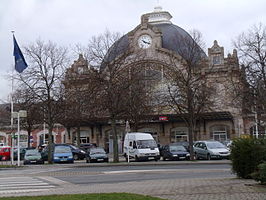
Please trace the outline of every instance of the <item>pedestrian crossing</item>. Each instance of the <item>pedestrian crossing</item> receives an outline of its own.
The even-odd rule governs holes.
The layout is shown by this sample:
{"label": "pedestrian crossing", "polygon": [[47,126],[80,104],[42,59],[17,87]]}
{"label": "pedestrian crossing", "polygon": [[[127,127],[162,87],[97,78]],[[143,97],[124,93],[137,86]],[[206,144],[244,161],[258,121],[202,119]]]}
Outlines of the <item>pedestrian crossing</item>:
{"label": "pedestrian crossing", "polygon": [[46,191],[50,190],[56,187],[56,185],[50,183],[39,178],[33,177],[6,177],[4,178],[0,178],[0,195],[4,194],[21,193],[37,192]]}

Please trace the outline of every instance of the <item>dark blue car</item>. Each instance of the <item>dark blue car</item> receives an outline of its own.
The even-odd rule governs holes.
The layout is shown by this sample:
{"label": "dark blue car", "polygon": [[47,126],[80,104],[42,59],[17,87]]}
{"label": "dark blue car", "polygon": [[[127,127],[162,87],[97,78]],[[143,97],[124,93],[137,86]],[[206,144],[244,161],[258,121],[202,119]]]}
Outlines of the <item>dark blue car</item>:
{"label": "dark blue car", "polygon": [[189,153],[184,146],[180,145],[173,145],[169,144],[171,145],[166,145],[162,147],[161,151],[161,155],[164,161],[165,160],[188,160],[190,159],[190,155]]}

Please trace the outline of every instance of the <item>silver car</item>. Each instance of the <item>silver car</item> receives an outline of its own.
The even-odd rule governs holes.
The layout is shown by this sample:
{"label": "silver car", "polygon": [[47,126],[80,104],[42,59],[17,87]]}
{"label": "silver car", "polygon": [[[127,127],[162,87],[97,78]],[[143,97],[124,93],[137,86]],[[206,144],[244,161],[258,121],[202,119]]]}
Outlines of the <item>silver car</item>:
{"label": "silver car", "polygon": [[224,145],[220,142],[216,141],[199,141],[195,142],[194,146],[193,146],[196,159],[205,159],[209,160],[214,159],[229,159],[230,153],[229,149]]}

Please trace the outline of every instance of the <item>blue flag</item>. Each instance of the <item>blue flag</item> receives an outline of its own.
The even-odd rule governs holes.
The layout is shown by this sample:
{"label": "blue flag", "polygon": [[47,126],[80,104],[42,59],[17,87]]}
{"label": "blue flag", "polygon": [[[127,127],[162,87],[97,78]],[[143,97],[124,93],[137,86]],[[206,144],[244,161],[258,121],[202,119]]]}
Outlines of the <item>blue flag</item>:
{"label": "blue flag", "polygon": [[13,34],[14,49],[13,54],[15,58],[15,70],[20,73],[22,73],[24,69],[26,69],[28,65],[27,64],[21,51],[18,45],[14,35]]}

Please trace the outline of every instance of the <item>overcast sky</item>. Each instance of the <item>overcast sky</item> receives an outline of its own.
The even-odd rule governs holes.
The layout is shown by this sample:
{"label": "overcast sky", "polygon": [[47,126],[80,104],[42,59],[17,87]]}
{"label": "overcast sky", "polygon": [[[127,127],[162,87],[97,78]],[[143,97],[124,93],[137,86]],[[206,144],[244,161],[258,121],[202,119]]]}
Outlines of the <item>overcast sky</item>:
{"label": "overcast sky", "polygon": [[[13,51],[13,44],[11,30],[15,30],[16,38],[21,48],[35,42],[39,38],[45,41],[51,40],[59,45],[71,46],[80,43],[86,45],[91,36],[101,34],[108,28],[111,32],[120,32],[125,34],[136,27],[140,22],[141,15],[152,11],[158,0],[0,0],[0,99],[0,103],[3,101],[8,101],[8,96],[11,91],[11,85],[7,78],[14,64]],[[159,3],[163,8],[163,10],[169,11],[173,17],[171,21],[187,31],[194,29],[201,31],[207,48],[212,46],[214,40],[218,41],[219,45],[225,47],[225,55],[233,50],[232,40],[242,32],[247,30],[251,25],[261,22],[266,26],[266,0],[160,0]]]}

